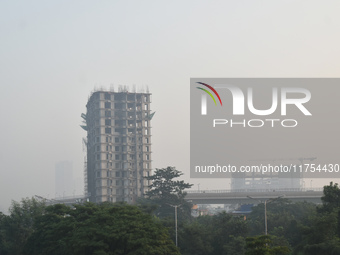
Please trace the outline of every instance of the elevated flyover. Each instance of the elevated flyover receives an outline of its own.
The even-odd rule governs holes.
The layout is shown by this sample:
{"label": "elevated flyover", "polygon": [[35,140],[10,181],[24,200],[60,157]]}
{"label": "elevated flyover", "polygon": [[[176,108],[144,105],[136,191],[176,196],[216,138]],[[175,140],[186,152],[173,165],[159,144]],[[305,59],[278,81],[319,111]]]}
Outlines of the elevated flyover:
{"label": "elevated flyover", "polygon": [[[294,202],[303,201],[315,203],[321,203],[321,198],[323,194],[323,188],[314,188],[312,189],[288,189],[266,190],[253,189],[241,190],[213,190],[187,191],[186,200],[191,200],[195,204],[246,204],[250,203],[253,204],[257,204],[267,199],[273,198],[277,198],[282,196]],[[254,199],[248,198],[250,197]]]}

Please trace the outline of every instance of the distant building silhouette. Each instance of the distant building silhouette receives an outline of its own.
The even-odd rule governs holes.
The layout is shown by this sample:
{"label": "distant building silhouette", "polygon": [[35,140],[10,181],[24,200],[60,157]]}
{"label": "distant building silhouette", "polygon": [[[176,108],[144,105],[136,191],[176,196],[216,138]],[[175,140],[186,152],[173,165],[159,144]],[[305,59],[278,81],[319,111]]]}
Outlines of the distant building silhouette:
{"label": "distant building silhouette", "polygon": [[55,196],[58,197],[71,196],[74,192],[74,185],[72,163],[71,161],[63,161],[56,163],[55,168]]}

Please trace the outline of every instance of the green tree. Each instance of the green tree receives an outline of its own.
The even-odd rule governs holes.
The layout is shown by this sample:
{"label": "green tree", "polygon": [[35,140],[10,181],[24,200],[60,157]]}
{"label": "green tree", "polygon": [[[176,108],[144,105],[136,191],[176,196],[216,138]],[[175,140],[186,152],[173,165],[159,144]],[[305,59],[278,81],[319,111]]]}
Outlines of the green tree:
{"label": "green tree", "polygon": [[2,234],[3,252],[0,254],[6,254],[17,255],[22,254],[23,248],[27,240],[34,230],[34,224],[38,217],[44,213],[45,207],[45,203],[34,198],[24,198],[19,202],[13,201],[9,209],[9,216],[2,216],[1,223],[1,230],[0,237]]}
{"label": "green tree", "polygon": [[201,216],[192,220],[191,222],[186,222],[186,224],[180,228],[179,237],[179,244],[180,250],[183,255],[195,254],[210,255],[244,255],[245,239],[248,230],[247,223],[243,218],[235,217],[224,212],[213,216]]}
{"label": "green tree", "polygon": [[5,215],[1,212],[0,213],[0,254],[2,255],[6,255],[8,254],[8,250],[6,246],[4,232],[3,226],[3,222],[4,222],[6,217],[9,217]]}
{"label": "green tree", "polygon": [[212,233],[211,229],[206,226],[201,224],[197,220],[192,222],[188,222],[182,225],[179,232],[179,245],[181,254],[186,255],[196,254],[197,255],[207,255],[212,254],[213,250],[211,240],[212,242]]}
{"label": "green tree", "polygon": [[245,250],[246,242],[244,237],[240,236],[235,237],[231,235],[230,237],[229,235],[229,242],[223,246],[223,250],[225,255],[243,255],[245,254]]}
{"label": "green tree", "polygon": [[[313,203],[301,202],[293,203],[287,199],[281,198],[273,201],[267,204],[267,211],[268,233],[275,236],[279,236],[286,239],[292,247],[293,247],[300,243],[303,237],[303,234],[301,230],[302,226],[306,226],[311,225],[313,221],[311,219],[316,213],[316,205],[312,204]],[[253,207],[252,212],[248,218],[250,227],[250,231],[251,235],[260,235],[264,234],[264,204],[260,204],[257,206]]]}
{"label": "green tree", "polygon": [[183,190],[190,188],[193,184],[186,183],[182,180],[173,180],[183,175],[181,172],[174,167],[168,167],[166,168],[156,169],[154,175],[145,178],[153,182],[149,186],[149,190],[146,195],[147,195],[148,199],[152,200],[158,207],[155,212],[157,216],[162,217],[169,217],[174,215],[174,210],[173,206],[178,205],[178,217],[186,219],[190,218],[192,204],[184,200],[187,193]]}
{"label": "green tree", "polygon": [[149,214],[142,212],[138,207],[129,205],[105,203],[98,205],[87,203],[83,205],[76,205],[72,208],[62,205],[55,205],[46,208],[46,213],[37,220],[36,227],[36,231],[32,234],[27,243],[25,249],[25,254],[32,254],[36,255],[45,254],[62,254],[66,255],[71,254],[77,255],[108,254],[112,254],[116,255],[125,254],[137,255],[150,254],[160,255],[164,254],[179,254],[178,250],[170,239],[166,229],[154,218]]}
{"label": "green tree", "polygon": [[213,235],[212,244],[214,250],[214,254],[233,254],[228,251],[228,246],[236,245],[242,240],[238,237],[244,238],[246,237],[248,230],[247,224],[243,217],[235,217],[225,212],[223,212],[213,216],[212,221],[213,230],[212,237]]}
{"label": "green tree", "polygon": [[318,207],[315,213],[308,217],[309,222],[307,224],[303,224],[300,228],[300,232],[302,233],[302,239],[295,248],[295,254],[303,254],[307,255],[320,254],[340,254],[340,243],[339,239],[340,225],[339,221],[340,213],[340,190],[337,184],[333,184],[331,181],[330,185],[324,186],[323,195],[321,199],[322,201],[322,206]]}
{"label": "green tree", "polygon": [[321,198],[323,204],[321,208],[320,207],[320,212],[331,212],[335,210],[338,211],[340,207],[340,191],[339,187],[337,183],[333,184],[333,182],[330,182],[330,185],[324,186],[323,191],[323,195]]}
{"label": "green tree", "polygon": [[281,255],[290,254],[290,249],[286,246],[277,245],[276,241],[277,239],[276,237],[268,235],[264,235],[260,236],[250,237],[246,238],[246,251],[245,255]]}
{"label": "green tree", "polygon": [[336,255],[340,254],[340,241],[337,237],[336,239],[330,240],[329,240],[325,242],[314,244],[306,245],[303,250],[303,254],[314,255],[326,254],[329,255]]}

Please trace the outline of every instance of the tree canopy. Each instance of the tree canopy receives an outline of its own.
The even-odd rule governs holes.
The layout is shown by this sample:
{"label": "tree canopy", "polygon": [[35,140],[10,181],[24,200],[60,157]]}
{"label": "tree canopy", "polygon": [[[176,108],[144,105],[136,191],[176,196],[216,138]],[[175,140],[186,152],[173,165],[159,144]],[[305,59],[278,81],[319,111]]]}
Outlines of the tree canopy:
{"label": "tree canopy", "polygon": [[24,198],[19,202],[13,201],[9,209],[9,215],[0,214],[0,247],[1,255],[5,255],[8,254],[13,255],[17,255],[22,254],[23,247],[27,240],[34,230],[34,225],[37,218],[44,214],[45,207],[45,203],[34,198]]}
{"label": "tree canopy", "polygon": [[[305,202],[293,203],[289,200],[280,198],[267,204],[268,236],[263,236],[264,228],[264,203],[253,207],[252,213],[245,218],[223,212],[216,215],[207,215],[194,218],[190,217],[190,203],[185,201],[185,189],[190,188],[191,184],[175,180],[183,174],[174,168],[157,169],[155,175],[148,177],[155,181],[150,187],[149,198],[144,200],[138,207],[121,203],[110,203],[96,204],[88,203],[69,206],[61,204],[50,206],[46,206],[43,201],[32,198],[25,198],[18,202],[13,201],[8,216],[0,212],[0,255],[59,254],[63,255],[76,254],[112,254],[116,255],[125,254],[166,254],[229,255],[284,254],[301,255],[340,254],[340,190],[338,184],[332,184],[325,186],[321,206]],[[178,249],[171,240],[175,240],[174,205],[178,206]],[[158,205],[156,217],[154,213]]]}
{"label": "tree canopy", "polygon": [[340,191],[339,187],[337,183],[333,184],[333,182],[331,182],[330,185],[324,186],[323,192],[323,196],[321,198],[323,205],[320,209],[323,211],[327,212],[331,212],[335,210],[339,210],[340,208]]}
{"label": "tree canopy", "polygon": [[147,196],[151,198],[157,198],[162,200],[166,200],[175,204],[179,201],[185,197],[186,193],[184,190],[190,188],[193,184],[186,183],[182,180],[173,180],[183,175],[181,172],[174,167],[168,167],[166,168],[156,169],[154,175],[145,178],[152,181],[152,184],[148,187],[151,189],[147,192]]}
{"label": "tree canopy", "polygon": [[136,254],[145,255],[179,254],[178,250],[170,239],[166,229],[150,215],[142,212],[138,207],[124,204],[118,204],[106,203],[98,205],[90,203],[82,205],[74,205],[74,209],[61,204],[52,206],[46,208],[46,213],[37,220],[36,226],[36,230],[30,237],[25,247],[25,254],[33,255],[48,254],[52,255],[57,254],[74,255],[107,254],[118,255],[123,254],[138,255]]}
{"label": "tree canopy", "polygon": [[279,245],[276,241],[277,239],[276,237],[268,235],[260,235],[262,236],[248,237],[246,240],[246,251],[245,255],[281,255],[290,254],[290,249],[286,246]]}
{"label": "tree canopy", "polygon": [[186,218],[190,217],[191,209],[191,203],[189,203],[184,199],[187,193],[183,190],[190,188],[193,184],[186,183],[182,180],[174,180],[184,174],[178,170],[174,167],[168,167],[166,168],[156,169],[153,175],[145,178],[153,182],[149,186],[149,190],[146,195],[152,202],[158,205],[158,208],[155,212],[157,216],[162,217],[172,216],[174,212],[173,206],[178,206],[178,212],[179,218]]}

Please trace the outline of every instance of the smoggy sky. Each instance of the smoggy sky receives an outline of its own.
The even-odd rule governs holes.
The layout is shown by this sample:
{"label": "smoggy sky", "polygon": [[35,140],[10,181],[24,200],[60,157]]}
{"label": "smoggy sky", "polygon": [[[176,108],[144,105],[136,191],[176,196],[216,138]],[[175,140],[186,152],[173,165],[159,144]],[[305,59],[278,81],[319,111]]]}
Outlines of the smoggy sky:
{"label": "smoggy sky", "polygon": [[190,77],[339,77],[340,69],[340,15],[340,1],[292,1],[287,0],[241,1],[91,1],[28,1],[2,0],[0,4],[0,145],[0,211],[6,211],[12,199],[19,200],[23,197],[38,195],[51,198],[55,196],[54,184],[55,164],[60,161],[73,161],[73,175],[82,179],[84,154],[82,147],[82,139],[86,134],[79,126],[81,122],[80,114],[86,111],[86,102],[91,92],[95,88],[123,85],[140,88],[148,86],[152,96],[152,110],[157,112],[152,121],[152,156],[154,169],[173,165],[185,173],[184,178],[202,189],[229,188],[229,180],[189,179],[189,87]]}

